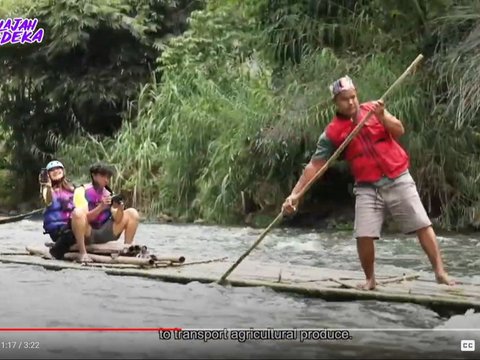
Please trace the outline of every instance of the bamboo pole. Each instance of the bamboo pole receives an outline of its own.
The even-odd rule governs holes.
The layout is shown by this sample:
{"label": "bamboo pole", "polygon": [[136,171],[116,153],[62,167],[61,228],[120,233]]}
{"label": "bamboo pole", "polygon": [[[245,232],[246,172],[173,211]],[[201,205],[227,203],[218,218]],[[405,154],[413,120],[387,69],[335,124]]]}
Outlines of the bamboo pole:
{"label": "bamboo pole", "polygon": [[162,256],[157,256],[153,255],[155,261],[164,262],[180,263],[181,264],[185,262],[185,257],[183,256],[178,257],[170,256],[160,257]]}
{"label": "bamboo pole", "polygon": [[202,260],[189,262],[187,263],[183,263],[183,266],[191,265],[204,264],[215,262],[219,262],[228,259],[228,257],[221,257],[223,258],[219,258],[208,260]]}
{"label": "bamboo pole", "polygon": [[1,254],[0,252],[0,256],[14,256],[31,255],[27,252],[2,252]]}
{"label": "bamboo pole", "polygon": [[[304,280],[286,280],[286,282],[291,283],[304,283],[325,282],[332,281],[332,277],[321,277],[323,278]],[[360,281],[365,280],[365,277],[347,277],[343,276],[343,277],[334,278],[340,281],[347,280],[351,280]],[[398,276],[376,276],[377,279],[382,280],[382,284],[384,280],[388,280],[387,281],[399,278]],[[422,279],[418,279],[418,278],[414,280],[422,281]]]}
{"label": "bamboo pole", "polygon": [[[96,263],[115,264],[129,264],[141,266],[150,265],[154,265],[154,260],[150,258],[142,258],[122,256],[114,257],[93,254],[89,254],[90,258]],[[64,255],[64,259],[69,260],[73,260],[73,261],[77,260],[79,254],[74,252],[69,252]]]}
{"label": "bamboo pole", "polygon": [[[130,251],[133,246],[126,247],[122,244],[111,242],[112,243],[98,244],[91,244],[86,246],[87,252],[91,255],[108,255],[112,257],[123,259],[128,258],[136,258],[136,256],[128,256],[122,251],[126,249]],[[159,256],[152,254],[148,254],[145,258],[150,259],[155,263],[181,264],[185,262],[186,258],[185,256]],[[44,249],[38,249],[32,246],[26,246],[27,251],[34,255],[37,254],[43,255],[46,253]],[[70,253],[78,253],[78,246],[75,244],[70,247]],[[142,247],[137,245],[140,249]]]}
{"label": "bamboo pole", "polygon": [[191,261],[187,263],[183,263],[183,266],[191,265],[208,264],[212,263],[213,262],[217,262],[224,261],[228,259],[228,256],[223,256],[225,257],[213,259],[207,260],[203,260]]}
{"label": "bamboo pole", "polygon": [[[396,277],[381,281],[377,281],[376,286],[389,284],[390,283],[395,283],[403,281],[413,280],[417,279],[420,275],[416,274],[411,274],[413,275],[405,275]],[[358,287],[357,286],[346,283],[341,280],[354,280],[352,279],[341,279],[329,278],[329,280],[336,283],[341,285],[346,288],[356,289]]]}
{"label": "bamboo pole", "polygon": [[356,287],[355,285],[351,285],[342,281],[338,279],[332,278],[329,279],[329,280],[338,284],[345,288],[350,289],[356,289]]}
{"label": "bamboo pole", "polygon": [[0,224],[4,224],[20,221],[33,215],[42,213],[44,209],[43,208],[39,208],[39,209],[34,210],[27,213],[21,214],[14,216],[10,216],[2,218],[0,218]]}
{"label": "bamboo pole", "polygon": [[405,281],[415,280],[421,276],[417,274],[413,274],[411,275],[405,275],[390,279],[382,281],[377,282],[377,285],[384,285],[389,283],[393,283]]}
{"label": "bamboo pole", "polygon": [[89,263],[84,263],[85,266],[88,266],[96,268],[106,268],[104,267],[119,269],[138,269],[139,267],[138,265],[128,264],[105,263],[98,263],[93,262]]}
{"label": "bamboo pole", "polygon": [[[299,193],[298,198],[302,198],[312,185],[316,181],[324,174],[329,167],[340,155],[348,145],[353,138],[357,135],[373,113],[373,111],[369,111],[362,121],[357,125],[340,146],[308,183],[304,187]],[[283,212],[281,211],[277,216],[248,250],[223,274],[218,283],[222,284],[230,274],[240,263],[263,239],[270,231],[270,230],[282,220],[283,216]],[[380,99],[383,100],[392,92],[394,88],[400,84],[423,58],[423,54],[417,55],[417,57],[404,72],[387,90]]]}
{"label": "bamboo pole", "polygon": [[[171,266],[178,266],[183,264],[186,260],[185,256],[162,256],[148,255],[147,257],[123,256],[117,252],[113,253],[108,253],[108,247],[99,246],[95,250],[100,252],[102,251],[106,252],[106,255],[96,254],[89,252],[88,253],[93,262],[113,264],[129,264],[141,266],[145,266],[147,265],[152,266],[154,265],[158,267]],[[48,249],[44,249],[33,246],[26,246],[27,254],[39,256],[48,256]],[[78,251],[71,251],[64,254],[64,259],[69,260],[76,260],[78,257]],[[98,245],[105,245],[103,244],[95,244]]]}

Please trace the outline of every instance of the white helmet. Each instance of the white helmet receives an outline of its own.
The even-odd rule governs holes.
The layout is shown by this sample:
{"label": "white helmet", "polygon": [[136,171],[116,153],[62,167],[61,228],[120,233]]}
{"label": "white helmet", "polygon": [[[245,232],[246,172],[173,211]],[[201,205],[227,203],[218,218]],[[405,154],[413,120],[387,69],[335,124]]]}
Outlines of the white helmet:
{"label": "white helmet", "polygon": [[59,167],[63,169],[64,169],[64,167],[62,163],[58,161],[52,161],[48,163],[46,167],[47,171],[48,171],[54,168]]}

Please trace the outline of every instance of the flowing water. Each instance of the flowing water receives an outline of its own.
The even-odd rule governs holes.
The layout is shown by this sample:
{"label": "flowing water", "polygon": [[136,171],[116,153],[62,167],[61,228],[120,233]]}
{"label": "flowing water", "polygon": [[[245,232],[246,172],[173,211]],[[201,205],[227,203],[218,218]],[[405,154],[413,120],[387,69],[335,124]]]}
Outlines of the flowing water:
{"label": "flowing water", "polygon": [[[231,340],[161,340],[158,332],[1,332],[0,358],[199,358],[361,358],[436,358],[443,355],[449,358],[478,358],[480,342],[480,314],[469,312],[446,318],[420,305],[369,301],[337,302],[279,293],[263,288],[235,288],[193,282],[185,285],[132,277],[110,276],[98,271],[61,270],[54,271],[34,266],[11,264],[0,264],[1,271],[0,316],[2,327],[178,327],[186,329],[229,329],[228,335],[232,337],[233,329],[350,329],[351,340],[322,340],[320,331],[307,333],[317,338],[310,340]],[[360,270],[355,245],[350,233],[328,233],[282,229],[274,229],[249,256],[250,260],[320,266],[337,269]],[[227,256],[235,260],[256,240],[263,229],[141,224],[136,241],[165,253],[208,259]],[[394,269],[400,273],[418,271],[431,275],[428,261],[415,237],[392,237],[377,241],[377,269]],[[452,276],[480,284],[479,267],[480,240],[476,237],[455,235],[439,237],[447,269]],[[38,221],[28,220],[0,226],[0,251],[22,251],[25,245],[41,244],[47,240]],[[473,352],[460,352],[461,339],[476,340],[477,349]]]}

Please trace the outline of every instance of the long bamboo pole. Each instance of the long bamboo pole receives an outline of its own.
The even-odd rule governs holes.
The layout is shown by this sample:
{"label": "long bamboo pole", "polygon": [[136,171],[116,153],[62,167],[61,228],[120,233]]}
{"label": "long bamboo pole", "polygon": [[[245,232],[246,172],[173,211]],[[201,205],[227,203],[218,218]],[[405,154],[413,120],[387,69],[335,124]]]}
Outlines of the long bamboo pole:
{"label": "long bamboo pole", "polygon": [[0,218],[0,224],[5,224],[23,220],[33,215],[40,214],[45,209],[41,208],[38,208],[40,209],[33,210],[27,213],[17,215],[13,216],[9,216],[2,218]]}
{"label": "long bamboo pole", "polygon": [[[357,135],[373,113],[373,111],[369,111],[365,117],[354,129],[324,165],[304,187],[299,193],[299,200],[306,193],[313,184],[316,181],[323,175],[330,166],[344,150],[355,136]],[[270,230],[282,220],[283,216],[283,212],[281,211],[268,227],[263,232],[250,248],[223,274],[218,283],[222,284],[234,269],[240,264],[243,259],[247,257],[250,253],[263,239],[270,231]],[[423,58],[423,54],[417,55],[417,57],[404,72],[387,90],[380,99],[383,100],[404,80]]]}

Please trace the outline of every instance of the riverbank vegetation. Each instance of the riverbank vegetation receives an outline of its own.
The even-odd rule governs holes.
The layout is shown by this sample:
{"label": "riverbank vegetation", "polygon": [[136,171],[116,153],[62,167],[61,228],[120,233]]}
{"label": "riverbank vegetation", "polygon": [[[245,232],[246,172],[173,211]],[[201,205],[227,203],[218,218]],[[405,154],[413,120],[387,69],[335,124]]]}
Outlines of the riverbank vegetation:
{"label": "riverbank vegetation", "polygon": [[[5,45],[1,47],[2,69],[0,116],[9,156],[3,166],[20,179],[17,192],[31,198],[40,165],[54,156],[66,163],[69,173],[81,182],[91,162],[102,159],[117,167],[114,186],[128,196],[129,203],[154,220],[163,214],[178,220],[226,224],[245,222],[249,215],[275,216],[314,150],[318,137],[334,112],[328,97],[328,84],[347,73],[356,81],[362,101],[379,98],[420,52],[425,56],[424,64],[387,99],[387,108],[404,121],[407,132],[401,141],[411,156],[411,170],[431,217],[443,228],[457,230],[476,226],[479,214],[480,141],[477,111],[480,104],[479,79],[480,9],[478,2],[454,0],[359,0],[293,0],[152,1],[111,0],[55,1],[40,0],[34,3],[2,2],[4,16],[36,17],[45,29],[45,41],[34,45]],[[344,163],[338,163],[306,196],[298,219],[336,216],[340,207],[352,208],[351,179]]]}

